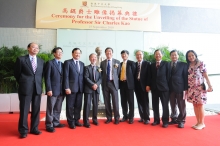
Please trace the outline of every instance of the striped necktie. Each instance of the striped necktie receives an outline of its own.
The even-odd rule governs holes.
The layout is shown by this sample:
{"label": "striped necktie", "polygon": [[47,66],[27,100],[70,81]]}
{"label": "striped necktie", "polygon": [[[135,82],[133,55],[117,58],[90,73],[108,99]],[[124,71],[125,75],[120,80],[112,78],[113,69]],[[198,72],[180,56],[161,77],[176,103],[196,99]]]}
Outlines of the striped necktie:
{"label": "striped necktie", "polygon": [[32,57],[31,63],[32,65],[33,71],[35,74],[36,70],[36,66],[35,57]]}

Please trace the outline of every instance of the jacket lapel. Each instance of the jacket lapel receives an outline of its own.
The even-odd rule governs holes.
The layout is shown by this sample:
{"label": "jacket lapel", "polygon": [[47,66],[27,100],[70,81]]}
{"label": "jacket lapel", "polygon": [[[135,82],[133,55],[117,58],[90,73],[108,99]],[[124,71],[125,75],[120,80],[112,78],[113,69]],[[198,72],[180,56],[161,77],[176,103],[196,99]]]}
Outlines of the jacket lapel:
{"label": "jacket lapel", "polygon": [[[58,64],[54,58],[53,61],[52,61],[55,67],[58,71],[61,75],[61,72],[60,72]],[[61,62],[61,67],[62,67],[62,63]],[[62,68],[61,68],[61,69],[62,69]]]}
{"label": "jacket lapel", "polygon": [[72,62],[73,68],[77,71],[75,72],[79,73],[75,63],[73,59],[72,58],[71,64]]}
{"label": "jacket lapel", "polygon": [[34,73],[32,65],[30,60],[29,55],[26,55],[26,59],[25,59],[28,66],[33,73]]}

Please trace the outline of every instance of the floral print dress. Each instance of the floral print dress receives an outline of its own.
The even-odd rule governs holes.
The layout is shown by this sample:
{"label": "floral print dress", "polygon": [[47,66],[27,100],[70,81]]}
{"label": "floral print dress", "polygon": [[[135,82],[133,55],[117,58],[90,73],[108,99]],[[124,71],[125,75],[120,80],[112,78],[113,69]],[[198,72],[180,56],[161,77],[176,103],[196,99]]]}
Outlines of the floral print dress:
{"label": "floral print dress", "polygon": [[206,92],[201,85],[204,81],[203,72],[207,72],[205,65],[202,61],[198,61],[194,66],[189,66],[188,71],[188,90],[187,101],[194,104],[205,104],[207,100],[207,94]]}

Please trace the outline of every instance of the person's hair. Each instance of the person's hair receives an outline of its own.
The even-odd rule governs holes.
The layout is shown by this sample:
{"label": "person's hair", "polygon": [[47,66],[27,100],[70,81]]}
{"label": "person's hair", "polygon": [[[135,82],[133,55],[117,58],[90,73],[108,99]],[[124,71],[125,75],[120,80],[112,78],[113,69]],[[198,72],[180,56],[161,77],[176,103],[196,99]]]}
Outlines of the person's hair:
{"label": "person's hair", "polygon": [[112,54],[113,53],[113,49],[111,47],[107,47],[105,50],[105,54],[108,49],[112,50]]}
{"label": "person's hair", "polygon": [[162,55],[162,53],[160,49],[156,49],[154,52],[154,56],[156,52],[159,51],[161,52]]}
{"label": "person's hair", "polygon": [[144,54],[144,52],[140,50],[137,50],[135,53],[136,56],[137,52],[141,52],[143,56]]}
{"label": "person's hair", "polygon": [[72,51],[73,54],[75,52],[73,51],[80,50],[80,54],[81,53],[83,52],[78,48],[74,48]]}
{"label": "person's hair", "polygon": [[170,55],[174,52],[176,52],[178,55],[178,51],[175,49],[171,51],[170,50]]}
{"label": "person's hair", "polygon": [[52,51],[52,53],[56,53],[56,51],[60,49],[60,51],[61,49],[63,53],[63,51],[61,47],[55,47]]}
{"label": "person's hair", "polygon": [[125,54],[129,55],[129,51],[125,50],[122,50],[121,53],[122,54],[127,53]]}
{"label": "person's hair", "polygon": [[185,57],[186,55],[186,60],[189,65],[190,61],[188,59],[188,55],[191,51],[195,56],[196,58],[195,62],[196,60],[196,64],[199,60],[198,59],[197,53],[193,50],[189,50],[187,51]]}
{"label": "person's hair", "polygon": [[94,53],[91,53],[89,56],[89,58],[93,55],[98,56]]}
{"label": "person's hair", "polygon": [[33,42],[32,42],[28,44],[27,48],[31,48],[29,47],[33,44],[37,44]]}
{"label": "person's hair", "polygon": [[100,50],[100,47],[96,47],[95,51],[96,53],[99,48]]}

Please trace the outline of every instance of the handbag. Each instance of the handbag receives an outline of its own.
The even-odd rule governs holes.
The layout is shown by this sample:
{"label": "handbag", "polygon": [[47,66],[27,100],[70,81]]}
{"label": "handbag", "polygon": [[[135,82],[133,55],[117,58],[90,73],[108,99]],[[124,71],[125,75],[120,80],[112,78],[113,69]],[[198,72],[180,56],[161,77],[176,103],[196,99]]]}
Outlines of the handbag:
{"label": "handbag", "polygon": [[201,84],[203,90],[206,90],[206,86],[204,82]]}

